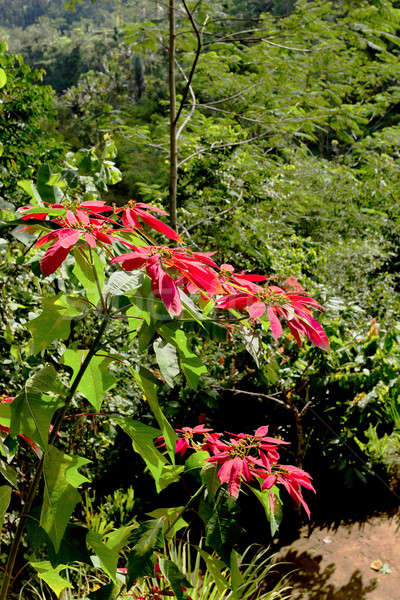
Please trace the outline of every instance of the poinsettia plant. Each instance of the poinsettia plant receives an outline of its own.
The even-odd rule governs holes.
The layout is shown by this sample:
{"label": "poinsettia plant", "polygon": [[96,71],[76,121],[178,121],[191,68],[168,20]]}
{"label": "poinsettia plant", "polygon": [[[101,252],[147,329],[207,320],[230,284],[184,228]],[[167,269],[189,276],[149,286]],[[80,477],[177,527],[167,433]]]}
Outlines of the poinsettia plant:
{"label": "poinsettia plant", "polygon": [[[265,274],[248,274],[219,263],[215,253],[194,251],[162,220],[167,214],[161,207],[130,200],[123,206],[107,204],[88,182],[88,175],[81,175],[89,154],[70,159],[66,169],[53,173],[45,166],[37,182],[22,182],[21,186],[30,196],[29,203],[17,210],[12,221],[32,241],[21,262],[34,265],[40,256],[40,280],[61,281],[63,292],[42,296],[42,312],[30,319],[31,354],[44,359],[18,391],[4,389],[0,399],[1,471],[6,483],[0,487],[1,505],[5,512],[18,482],[13,466],[20,441],[34,449],[35,464],[28,484],[18,496],[21,510],[4,567],[0,600],[7,598],[15,579],[15,568],[22,548],[27,522],[36,518],[46,550],[32,548],[29,563],[58,596],[70,584],[61,574],[77,558],[64,550],[75,531],[70,522],[80,498],[78,490],[88,480],[79,470],[88,471],[88,458],[67,453],[63,429],[66,417],[78,411],[74,398],[81,393],[91,406],[91,414],[100,414],[104,398],[116,381],[108,366],[124,370],[139,387],[154,416],[158,429],[124,415],[109,414],[109,418],[131,438],[133,448],[142,458],[158,492],[190,473],[200,484],[183,507],[155,508],[149,521],[127,525],[104,535],[93,529],[84,529],[84,540],[93,565],[107,578],[102,597],[112,598],[135,585],[135,581],[152,573],[156,563],[178,599],[188,594],[178,567],[164,554],[164,541],[177,533],[187,509],[201,505],[207,544],[229,567],[235,542],[235,506],[244,487],[252,491],[264,508],[274,534],[281,518],[281,487],[310,515],[302,488],[314,491],[309,473],[281,462],[280,455],[286,441],[268,435],[268,426],[262,422],[256,432],[220,433],[203,424],[174,429],[163,413],[157,396],[160,379],[173,387],[174,376],[181,369],[189,387],[195,389],[204,370],[200,357],[191,349],[184,323],[195,320],[202,328],[209,321],[231,328],[271,331],[273,340],[284,336],[284,324],[299,345],[306,339],[324,351],[330,346],[326,334],[312,313],[323,309],[292,277],[279,286]],[[107,336],[124,319],[129,325],[130,340],[136,337],[142,352],[148,348],[158,362],[159,372],[149,370],[144,360],[135,365],[107,351]],[[92,339],[80,339],[79,328],[89,324]],[[106,150],[101,159],[108,163],[111,184],[116,178]],[[222,520],[229,525],[223,532],[215,525]],[[160,235],[171,240],[166,246]]]}

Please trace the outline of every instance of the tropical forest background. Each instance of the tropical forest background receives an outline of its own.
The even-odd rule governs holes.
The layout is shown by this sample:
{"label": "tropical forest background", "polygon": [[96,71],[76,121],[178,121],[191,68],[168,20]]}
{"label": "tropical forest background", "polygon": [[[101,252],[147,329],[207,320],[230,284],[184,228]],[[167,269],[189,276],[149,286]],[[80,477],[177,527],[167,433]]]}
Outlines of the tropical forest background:
{"label": "tropical forest background", "polygon": [[[326,308],[320,318],[330,341],[330,352],[323,352],[306,341],[300,348],[289,333],[278,339],[231,332],[213,323],[205,343],[198,322],[186,327],[192,350],[203,359],[195,384],[188,388],[185,377],[172,369],[167,380],[159,375],[161,408],[175,427],[208,423],[218,430],[251,431],[268,422],[271,433],[288,439],[287,461],[311,472],[318,494],[308,497],[312,518],[326,520],[392,506],[398,502],[400,475],[400,303],[399,299],[400,233],[400,3],[386,0],[204,0],[189,3],[201,31],[201,49],[185,10],[177,8],[176,75],[178,104],[185,92],[194,57],[199,55],[182,115],[185,122],[178,147],[177,229],[192,248],[216,252],[219,260],[249,272],[268,274],[278,284],[291,275]],[[108,203],[121,206],[130,198],[168,209],[169,174],[168,2],[161,0],[123,0],[68,2],[61,0],[0,0],[0,65],[7,74],[7,83],[0,91],[0,224],[10,222],[10,210],[30,203],[25,182],[31,180],[51,196],[49,176],[77,164],[88,185]],[[0,296],[0,393],[11,397],[42,360],[52,360],[47,348],[35,354],[25,324],[40,312],[39,294],[63,292],[65,285],[59,272],[45,279],[37,290],[38,261],[28,233],[6,227],[0,230]],[[68,421],[71,431],[69,452],[81,454],[92,460],[92,481],[80,510],[82,520],[103,519],[119,527],[126,516],[143,515],[151,509],[153,489],[139,455],[132,453],[131,440],[110,421],[93,416]],[[110,409],[153,425],[153,418],[136,384],[111,366],[116,383],[107,394]],[[123,320],[108,342],[122,361],[134,361],[145,352]],[[272,538],[268,527],[259,527],[263,508],[247,510],[244,499],[243,523],[254,540],[267,546]],[[302,521],[295,507],[286,506],[281,532],[291,534]],[[155,355],[146,353],[145,364],[160,375]],[[28,449],[20,458],[21,468],[31,460]],[[169,487],[164,503],[181,493]]]}

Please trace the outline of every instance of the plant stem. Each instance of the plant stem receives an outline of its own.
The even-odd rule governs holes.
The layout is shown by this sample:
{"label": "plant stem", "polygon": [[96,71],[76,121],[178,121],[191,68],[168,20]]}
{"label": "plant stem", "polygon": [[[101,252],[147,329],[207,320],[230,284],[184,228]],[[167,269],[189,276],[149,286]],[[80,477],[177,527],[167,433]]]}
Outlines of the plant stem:
{"label": "plant stem", "polygon": [[104,313],[106,313],[107,308],[105,302],[102,291],[96,268],[93,259],[92,249],[90,248],[89,247],[90,257],[90,264],[91,264],[95,280],[101,303]]}
{"label": "plant stem", "polygon": [[174,526],[181,517],[186,510],[191,506],[196,498],[202,493],[206,486],[204,484],[200,486],[200,487],[191,497],[186,504],[179,512],[176,518],[174,519],[165,532],[164,534],[165,538],[169,532]]}
{"label": "plant stem", "polygon": [[[19,522],[11,545],[9,554],[5,568],[5,572],[0,591],[0,600],[7,600],[11,579],[19,549],[25,529],[26,521],[32,507],[33,502],[35,498],[43,472],[44,464],[44,455],[38,465],[36,471],[29,488],[23,510],[20,516]],[[53,444],[57,436],[57,432],[64,418],[69,407],[69,404],[77,390],[80,382],[92,358],[96,352],[109,320],[109,316],[107,313],[103,318],[96,336],[85,359],[82,364],[65,398],[65,405],[62,411],[56,419],[54,423],[52,431],[49,438],[49,445]]]}

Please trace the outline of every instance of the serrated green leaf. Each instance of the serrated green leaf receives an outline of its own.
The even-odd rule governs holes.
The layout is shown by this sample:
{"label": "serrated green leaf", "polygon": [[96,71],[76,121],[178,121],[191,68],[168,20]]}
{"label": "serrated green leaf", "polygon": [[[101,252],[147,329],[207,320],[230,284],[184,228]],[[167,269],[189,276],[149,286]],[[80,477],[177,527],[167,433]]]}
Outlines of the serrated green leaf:
{"label": "serrated green leaf", "polygon": [[[100,410],[106,392],[112,388],[116,382],[115,378],[109,373],[108,366],[111,361],[109,358],[93,356],[78,386],[78,391],[85,395],[87,399],[97,412]],[[89,350],[73,350],[69,349],[64,352],[63,359],[64,364],[72,368],[74,373],[73,379],[71,381],[71,385],[79,370]]]}
{"label": "serrated green leaf", "polygon": [[158,365],[162,376],[170,387],[174,387],[174,383],[173,379],[178,375],[180,371],[177,353],[175,346],[162,340],[161,338],[157,338],[153,343],[153,347]]}
{"label": "serrated green leaf", "polygon": [[51,589],[55,593],[58,598],[65,588],[74,588],[67,580],[60,576],[60,571],[66,570],[66,565],[61,564],[54,568],[49,561],[43,561],[39,562],[30,562],[31,566],[37,571],[38,575]]}
{"label": "serrated green leaf", "polygon": [[159,563],[160,569],[165,578],[168,580],[177,600],[184,600],[186,595],[183,591],[182,586],[186,588],[192,588],[191,584],[173,561],[164,558],[160,558]]}
{"label": "serrated green leaf", "polygon": [[258,331],[249,330],[245,328],[241,328],[241,335],[246,349],[252,357],[256,363],[257,367],[260,367],[260,362],[264,355],[262,342],[261,337]]}
{"label": "serrated green leaf", "polygon": [[228,566],[230,560],[231,550],[240,537],[241,531],[238,520],[239,509],[237,503],[232,499],[227,497],[227,494],[220,493],[217,504],[214,506],[210,517],[205,524],[206,536],[206,544],[213,548],[225,562]]}
{"label": "serrated green leaf", "polygon": [[36,354],[48,347],[56,340],[64,340],[69,337],[70,329],[70,316],[64,317],[65,308],[57,304],[58,297],[42,298],[43,309],[42,313],[37,317],[30,321],[28,327],[33,339],[32,354]]}
{"label": "serrated green leaf", "polygon": [[161,475],[159,479],[159,484],[161,491],[173,483],[180,481],[180,477],[184,470],[184,465],[176,465],[164,464]]}
{"label": "serrated green leaf", "polygon": [[184,311],[195,321],[202,326],[202,322],[204,318],[203,314],[198,308],[195,304],[192,299],[181,290],[180,291],[180,295],[181,301]]}
{"label": "serrated green leaf", "polygon": [[97,531],[90,530],[86,536],[87,545],[92,549],[99,560],[100,565],[103,571],[111,578],[114,583],[116,582],[116,576],[119,553],[116,549],[110,547],[105,543],[103,542],[102,537]]}
{"label": "serrated green leaf", "polygon": [[136,542],[131,552],[128,557],[127,566],[128,570],[127,583],[127,589],[129,589],[139,577],[154,575],[154,566],[151,560],[154,550],[161,548],[163,543],[162,531],[163,523],[163,518],[148,521],[141,524],[136,533]]}
{"label": "serrated green leaf", "polygon": [[157,491],[161,490],[160,480],[164,466],[167,462],[165,457],[155,446],[153,440],[160,435],[161,431],[143,424],[128,417],[119,417],[114,419],[117,424],[128,434],[132,441],[133,448],[144,460],[155,482]]}
{"label": "serrated green leaf", "polygon": [[57,553],[67,525],[70,517],[76,505],[80,500],[80,496],[76,489],[82,484],[88,481],[87,478],[80,474],[78,470],[91,461],[81,457],[67,455],[50,445],[48,452],[45,456],[44,461],[44,479],[45,485],[43,502],[40,520],[41,527],[45,530],[52,542]]}

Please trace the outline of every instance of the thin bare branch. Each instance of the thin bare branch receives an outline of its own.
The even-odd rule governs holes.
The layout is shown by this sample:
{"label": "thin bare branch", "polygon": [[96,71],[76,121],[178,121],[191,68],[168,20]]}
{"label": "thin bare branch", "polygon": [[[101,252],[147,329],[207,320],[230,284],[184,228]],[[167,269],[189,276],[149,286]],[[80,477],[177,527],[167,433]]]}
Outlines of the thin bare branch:
{"label": "thin bare branch", "polygon": [[191,68],[178,110],[175,117],[175,124],[177,124],[187,98],[190,92],[190,89],[193,78],[202,47],[202,42],[201,33],[199,28],[192,14],[187,5],[186,0],[182,0],[186,13],[192,26],[194,32],[197,39],[197,45],[193,62]]}
{"label": "thin bare branch", "polygon": [[[190,94],[192,98],[192,105],[189,113],[183,122],[178,129],[176,133],[176,139],[178,140],[183,130],[192,117],[194,113],[196,106],[196,97],[194,93],[194,91],[191,85],[189,85],[189,88]],[[179,70],[186,81],[188,83],[188,79],[184,71],[180,66],[178,62],[176,62],[177,65]]]}
{"label": "thin bare branch", "polygon": [[246,93],[250,90],[260,84],[258,82],[253,84],[244,90],[241,91],[230,96],[217,100],[208,102],[207,105],[208,106],[225,102],[245,94]]}
{"label": "thin bare branch", "polygon": [[272,395],[256,392],[252,392],[245,390],[238,389],[232,388],[224,388],[220,387],[222,388],[217,388],[222,390],[229,391],[236,394],[242,394],[254,397],[263,398],[270,400],[276,403],[285,407],[286,409],[291,410],[291,407],[284,401]]}

